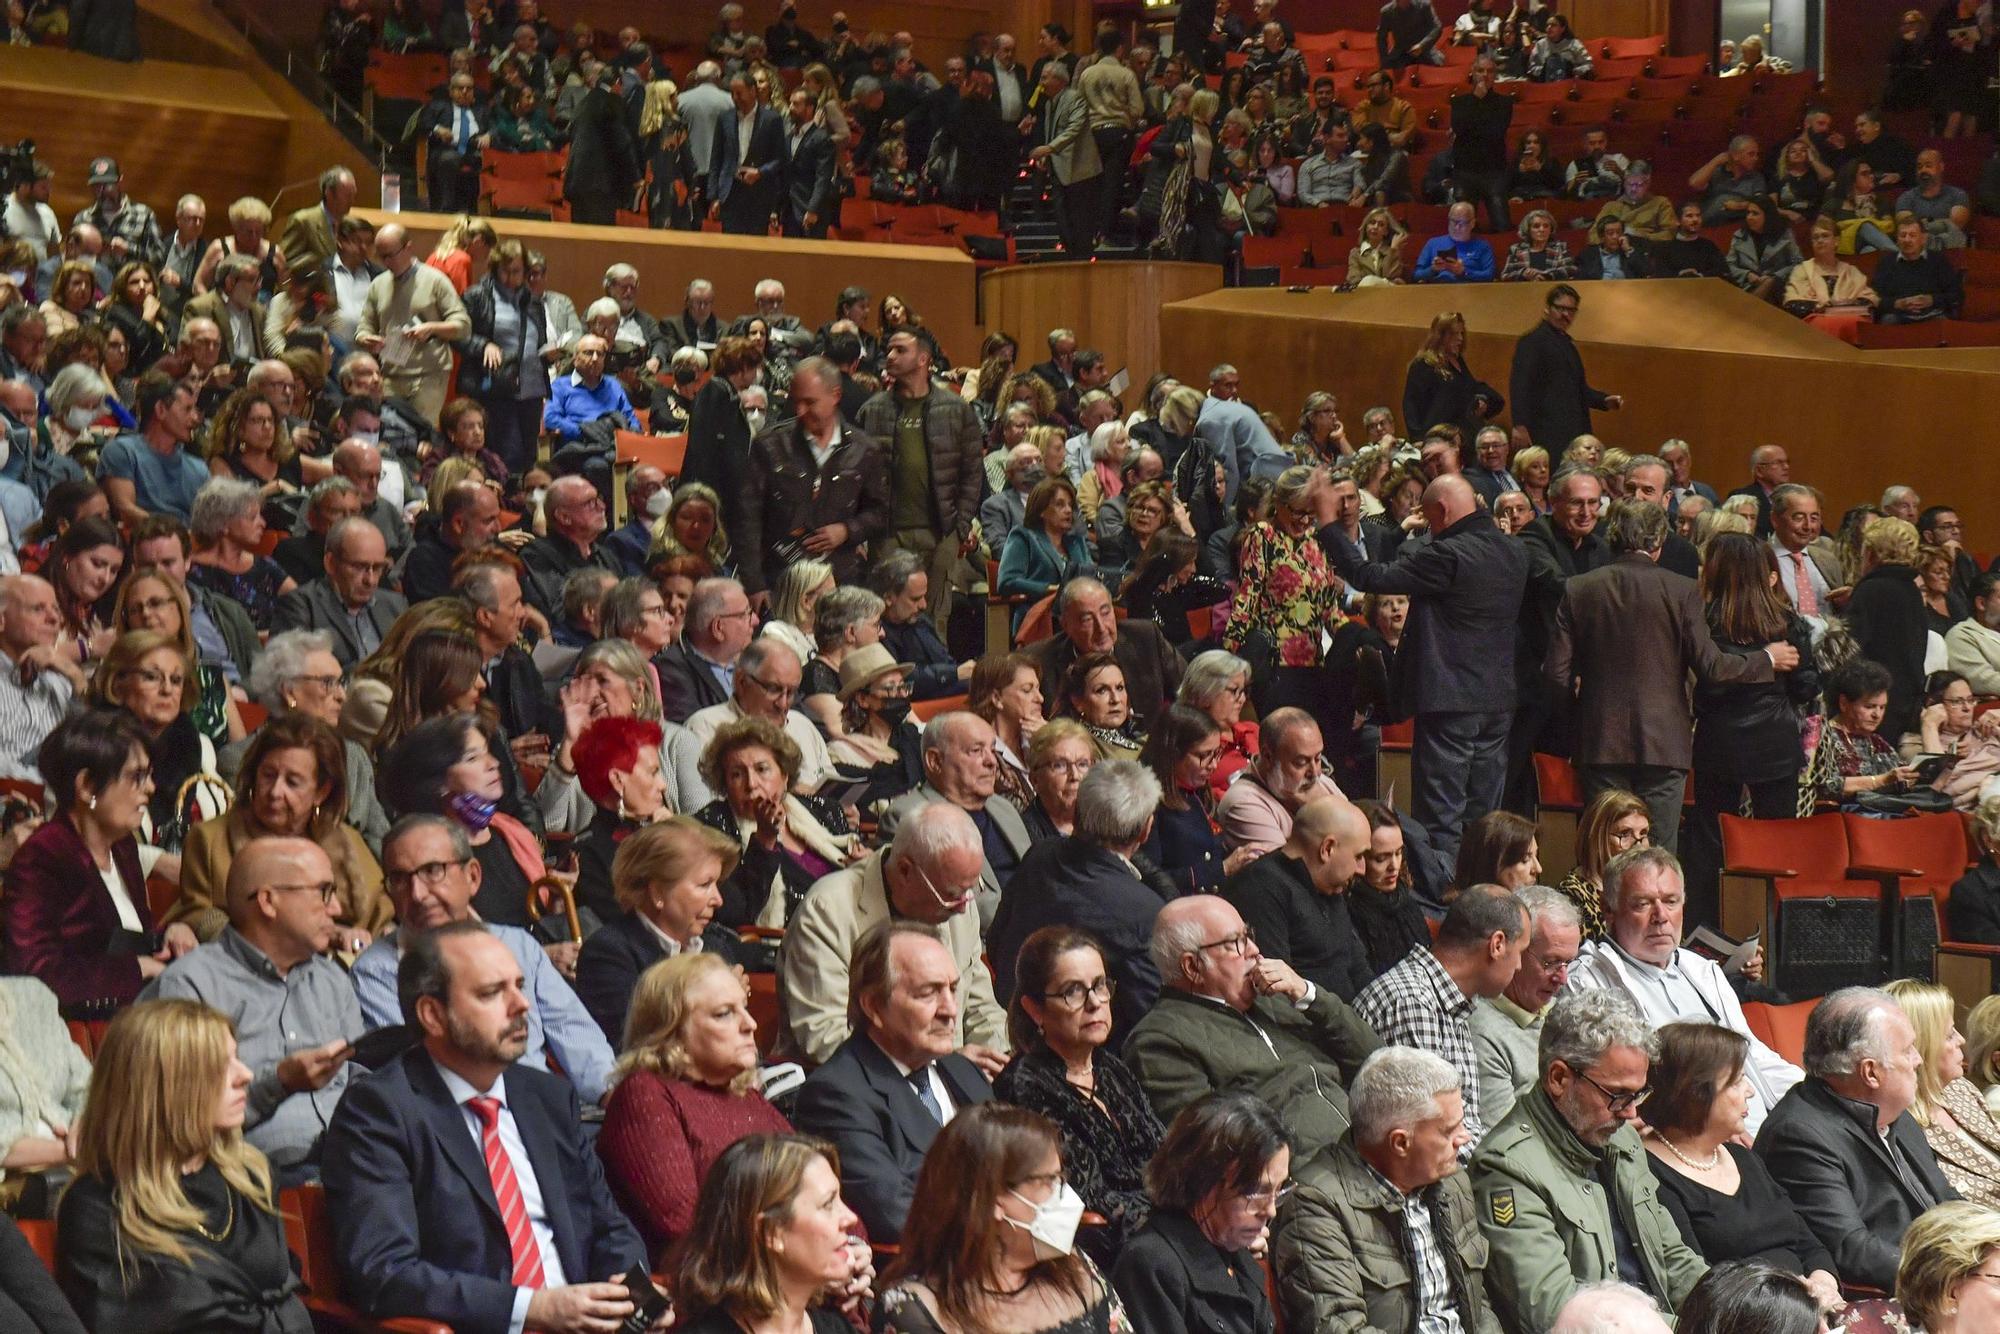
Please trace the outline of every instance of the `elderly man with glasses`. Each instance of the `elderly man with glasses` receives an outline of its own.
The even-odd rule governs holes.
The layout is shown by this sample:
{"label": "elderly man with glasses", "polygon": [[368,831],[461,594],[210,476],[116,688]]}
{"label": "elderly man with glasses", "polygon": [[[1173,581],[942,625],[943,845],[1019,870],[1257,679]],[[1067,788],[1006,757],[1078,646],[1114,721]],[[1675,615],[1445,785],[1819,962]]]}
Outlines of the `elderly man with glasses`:
{"label": "elderly man with glasses", "polygon": [[1569,1298],[1585,1284],[1617,1279],[1635,1284],[1668,1309],[1677,1308],[1708,1266],[1687,1246],[1673,1217],[1659,1201],[1647,1154],[1635,1129],[1657,1045],[1648,1022],[1624,995],[1601,990],[1563,996],[1549,1011],[1539,1043],[1540,1078],[1500,1124],[1489,1131],[1470,1165],[1478,1217],[1490,1245],[1490,1287],[1506,1328],[1549,1330]]}
{"label": "elderly man with glasses", "polygon": [[1575,905],[1557,889],[1532,884],[1515,891],[1515,897],[1529,910],[1530,936],[1513,978],[1499,995],[1476,1001],[1468,1021],[1478,1073],[1478,1086],[1467,1093],[1476,1096],[1480,1115],[1487,1127],[1496,1126],[1540,1077],[1536,1050],[1548,1006],[1567,981],[1581,948],[1581,915]]}
{"label": "elderly man with glasses", "polygon": [[[748,717],[761,717],[779,727],[799,748],[801,759],[794,790],[807,795],[816,792],[835,772],[825,738],[806,714],[793,706],[799,698],[803,669],[796,653],[772,637],[761,637],[749,643],[736,660],[731,698],[692,713],[686,720],[687,735],[697,751],[704,750],[722,727]],[[696,780],[699,791],[684,794],[695,810],[717,796]]]}

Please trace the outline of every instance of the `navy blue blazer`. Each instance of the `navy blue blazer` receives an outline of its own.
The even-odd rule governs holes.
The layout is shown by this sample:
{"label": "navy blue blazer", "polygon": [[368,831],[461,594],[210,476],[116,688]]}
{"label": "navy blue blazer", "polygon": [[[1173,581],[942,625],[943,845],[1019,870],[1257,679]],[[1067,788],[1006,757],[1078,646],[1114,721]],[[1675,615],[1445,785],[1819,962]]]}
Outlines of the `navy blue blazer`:
{"label": "navy blue blazer", "polygon": [[[748,161],[739,156],[738,116],[733,106],[717,120],[709,156],[710,164],[709,199],[726,206],[740,190],[761,201],[776,200],[788,155],[783,117],[774,108],[758,104],[752,122]],[[747,187],[736,180],[736,171],[743,166],[756,167],[761,175],[756,185]]]}
{"label": "navy blue blazer", "polygon": [[[574,989],[593,1018],[597,1021],[614,1051],[622,1050],[625,1024],[631,999],[641,973],[666,957],[666,951],[650,926],[633,912],[609,919],[583,943],[577,958]],[[739,962],[736,934],[725,927],[713,924],[702,934],[702,950],[733,964]]]}
{"label": "navy blue blazer", "polygon": [[[799,1091],[793,1121],[800,1132],[829,1140],[839,1150],[843,1199],[862,1218],[871,1239],[879,1243],[899,1242],[923,1159],[941,1127],[888,1056],[866,1035],[857,1031],[806,1081]],[[935,1063],[959,1110],[992,1099],[988,1079],[968,1059],[953,1052]]]}
{"label": "navy blue blazer", "polygon": [[[336,1257],[350,1302],[375,1318],[426,1317],[468,1330],[505,1330],[514,1303],[511,1248],[480,1148],[428,1053],[420,1045],[348,1087],[325,1134],[322,1172],[335,1233]],[[567,1281],[607,1281],[648,1260],[646,1248],[608,1190],[600,1160],[581,1132],[579,1102],[570,1084],[556,1076],[515,1064],[504,1073],[508,1102],[534,1171]]]}

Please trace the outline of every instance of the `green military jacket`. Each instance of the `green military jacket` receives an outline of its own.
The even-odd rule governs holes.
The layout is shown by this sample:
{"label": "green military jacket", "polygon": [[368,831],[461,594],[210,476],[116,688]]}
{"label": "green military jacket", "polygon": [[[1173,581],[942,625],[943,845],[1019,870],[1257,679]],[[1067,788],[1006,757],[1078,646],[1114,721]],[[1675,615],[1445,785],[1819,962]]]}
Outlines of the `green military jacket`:
{"label": "green military jacket", "polygon": [[[1491,1288],[1511,1329],[1551,1329],[1564,1302],[1583,1284],[1620,1278],[1609,1209],[1617,1208],[1646,1273],[1646,1286],[1665,1309],[1675,1310],[1708,1266],[1685,1242],[1670,1213],[1658,1200],[1646,1153],[1632,1127],[1622,1127],[1602,1152],[1587,1147],[1569,1127],[1542,1086],[1523,1095],[1502,1123],[1485,1134],[1470,1167],[1479,1223],[1490,1242]],[[1611,1178],[1615,1199],[1607,1200],[1600,1168]]]}

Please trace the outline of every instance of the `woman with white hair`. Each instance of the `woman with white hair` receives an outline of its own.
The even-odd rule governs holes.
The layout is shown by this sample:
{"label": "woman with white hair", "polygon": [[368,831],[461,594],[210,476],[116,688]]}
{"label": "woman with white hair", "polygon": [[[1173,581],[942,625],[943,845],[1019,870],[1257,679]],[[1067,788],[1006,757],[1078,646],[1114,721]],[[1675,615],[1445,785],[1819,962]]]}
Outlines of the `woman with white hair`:
{"label": "woman with white hair", "polygon": [[1098,510],[1105,501],[1119,496],[1123,489],[1122,469],[1130,447],[1129,430],[1122,421],[1113,420],[1100,424],[1092,433],[1088,447],[1091,466],[1085,469],[1078,488],[1078,500],[1086,521],[1094,529]]}
{"label": "woman with white hair", "polygon": [[101,427],[96,424],[105,417],[106,399],[112,395],[111,386],[99,370],[83,362],[73,362],[60,370],[49,382],[45,392],[49,409],[40,417],[41,427],[49,445],[58,454],[76,457],[87,466],[101,442],[118,433],[115,424]]}
{"label": "woman with white hair", "polygon": [[232,478],[214,478],[200,488],[193,503],[190,526],[195,545],[188,582],[241,603],[260,632],[271,630],[278,599],[297,588],[296,582],[271,558],[258,549],[266,530],[260,486]]}

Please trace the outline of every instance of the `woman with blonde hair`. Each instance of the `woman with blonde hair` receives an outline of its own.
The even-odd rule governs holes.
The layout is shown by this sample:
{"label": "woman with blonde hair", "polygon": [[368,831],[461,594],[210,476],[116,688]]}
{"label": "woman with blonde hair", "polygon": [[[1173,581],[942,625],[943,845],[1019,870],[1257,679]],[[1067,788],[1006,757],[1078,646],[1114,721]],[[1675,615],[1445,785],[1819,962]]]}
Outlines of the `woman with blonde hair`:
{"label": "woman with blonde hair", "polygon": [[700,481],[684,481],[675,488],[668,510],[653,527],[649,566],[677,556],[694,556],[706,562],[712,574],[721,575],[732,568],[730,540],[722,521],[722,501],[714,488]]}
{"label": "woman with blonde hair", "polygon": [[95,305],[95,279],[92,266],[88,261],[70,260],[60,264],[51,282],[49,295],[40,305],[48,338],[52,338],[71,332],[88,323],[94,325],[97,320]]}
{"label": "woman with blonde hair", "polygon": [[[621,1036],[624,1041],[597,1146],[610,1186],[659,1263],[690,1231],[698,1195],[711,1168],[729,1146],[752,1134],[787,1134],[793,1127],[759,1090],[757,1033],[744,980],[722,955],[691,950],[659,959],[638,976]],[[711,862],[730,850],[719,834],[694,826],[718,847],[704,851]],[[579,983],[584,979],[587,954],[579,960]]]}
{"label": "woman with blonde hair", "polygon": [[791,649],[802,666],[814,656],[814,615],[818,600],[835,587],[833,568],[827,561],[803,558],[791,562],[779,570],[771,585],[770,616],[760,631],[760,636],[771,638]]}
{"label": "woman with blonde hair", "polygon": [[499,239],[493,224],[483,217],[460,215],[445,230],[424,263],[448,276],[459,296],[463,297],[475,273],[484,273],[489,255]]}
{"label": "woman with blonde hair", "polygon": [[1899,1311],[1876,1300],[1856,1304],[1842,1327],[1852,1334],[1981,1334],[2000,1326],[2000,1286],[1991,1267],[2000,1247],[2000,1213],[1978,1203],[1958,1199],[1937,1205],[1916,1219],[1903,1235],[1894,1294]]}
{"label": "woman with blonde hair", "polygon": [[229,255],[242,255],[257,261],[260,267],[259,295],[266,297],[283,285],[289,267],[281,249],[267,237],[273,219],[269,207],[258,197],[248,196],[235,200],[226,211],[231,235],[215,240],[208,248],[195,275],[194,294],[206,293],[214,286],[216,267]]}
{"label": "woman with blonde hair", "polygon": [[187,660],[195,663],[198,698],[193,711],[195,726],[217,746],[243,739],[246,729],[220,668],[200,662],[192,630],[190,605],[185,588],[158,567],[150,566],[133,571],[120,588],[111,619],[116,631],[151,630],[176,637]]}
{"label": "woman with blonde hair", "polygon": [[1462,313],[1447,310],[1433,317],[1421,348],[1408,366],[1402,403],[1404,427],[1411,440],[1420,439],[1431,426],[1446,423],[1457,426],[1468,440],[1505,405],[1504,396],[1496,389],[1472,375],[1465,359],[1467,328]]}
{"label": "woman with blonde hair", "polygon": [[1291,451],[1298,462],[1304,464],[1325,462],[1331,464],[1354,451],[1340,419],[1337,399],[1334,394],[1322,390],[1310,393],[1302,406],[1296,430],[1289,441]]}
{"label": "woman with blonde hair", "polygon": [[1378,206],[1370,210],[1363,218],[1358,232],[1359,242],[1348,254],[1346,281],[1349,286],[1362,287],[1405,283],[1402,249],[1407,239],[1407,232],[1387,207]]}
{"label": "woman with blonde hair", "polygon": [[1995,1121],[1978,1086],[1967,1078],[1966,1040],[1955,1024],[1955,1003],[1950,992],[1940,985],[1910,977],[1889,982],[1885,988],[1897,1001],[1912,1027],[1920,1062],[1917,1072],[1917,1096],[1909,1111],[1921,1127],[1947,1181],[1964,1198],[1990,1208],[2000,1207],[2000,1122]]}
{"label": "woman with blonde hair", "polygon": [[89,1096],[77,1126],[76,1177],[57,1210],[58,1281],[86,1327],[95,1330],[185,1330],[307,1334],[314,1328],[299,1294],[267,1159],[242,1136],[251,1072],[238,1058],[229,1023],[221,1014],[193,1000],[171,999],[139,1003],[114,1020],[98,1043]]}
{"label": "woman with blonde hair", "polygon": [[1920,536],[1912,523],[1887,515],[1868,522],[1861,539],[1861,570],[1843,613],[1861,654],[1887,667],[1891,678],[1887,709],[1879,729],[1892,739],[1916,729],[1925,680],[1924,668],[1929,636],[1928,614],[1919,585]]}
{"label": "woman with blonde hair", "polygon": [[1967,1017],[1965,1028],[1967,1077],[1983,1091],[1983,1098],[1991,1114],[2000,1115],[2000,996],[1987,996],[1971,1009]]}
{"label": "woman with blonde hair", "polygon": [[469,604],[459,597],[429,599],[408,609],[392,623],[376,651],[350,668],[348,692],[342,708],[340,726],[341,734],[374,752],[378,737],[388,715],[403,656],[415,639],[430,632],[445,632],[472,639],[474,631]]}
{"label": "woman with blonde hair", "polygon": [[1606,789],[1587,804],[1578,822],[1576,842],[1578,865],[1555,886],[1579,908],[1585,941],[1599,940],[1606,936],[1602,873],[1613,858],[1636,845],[1650,843],[1650,818],[1646,804],[1633,794],[1619,789]]}

